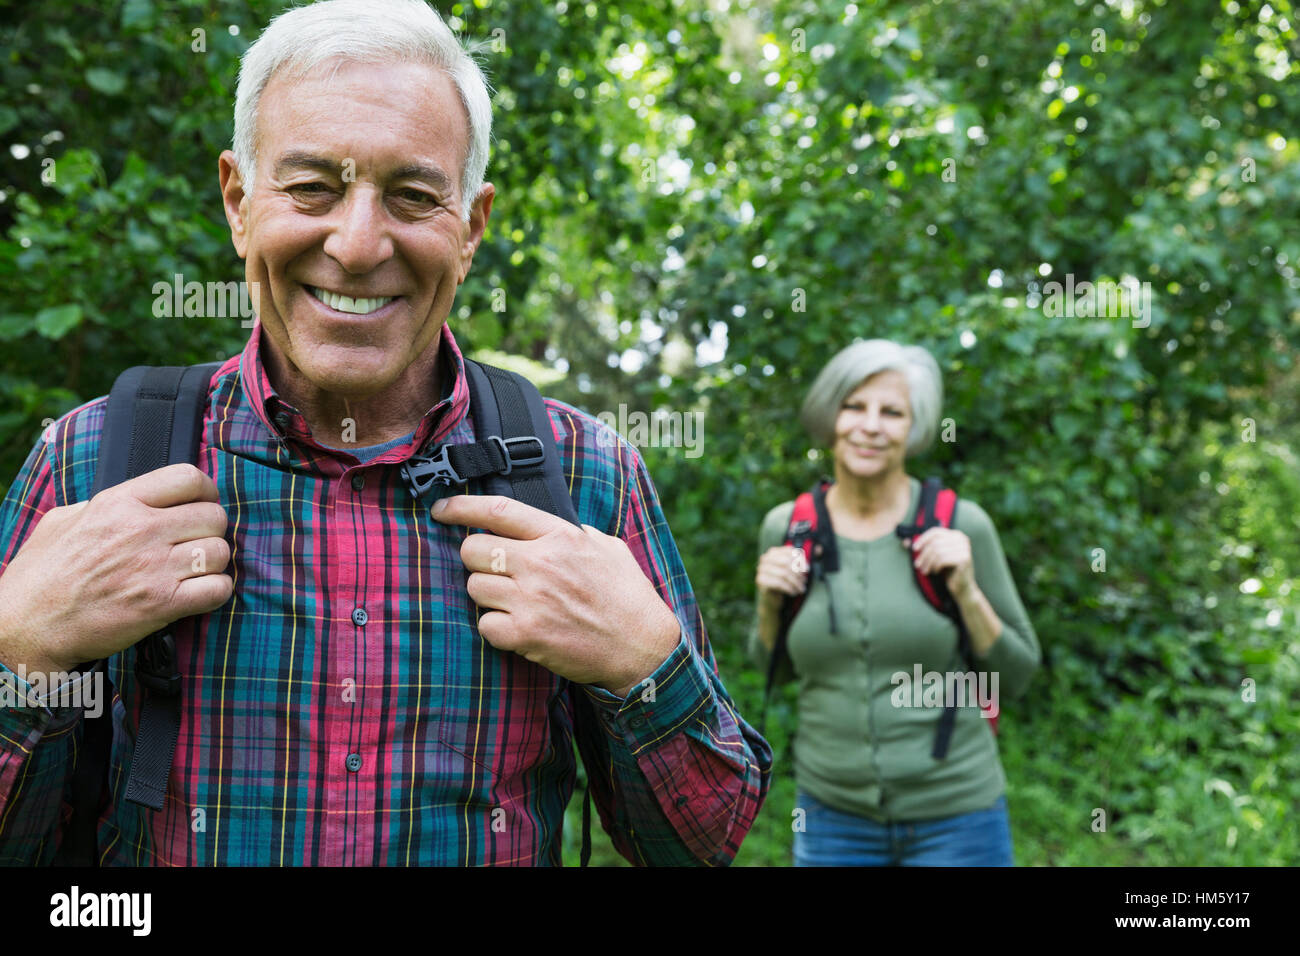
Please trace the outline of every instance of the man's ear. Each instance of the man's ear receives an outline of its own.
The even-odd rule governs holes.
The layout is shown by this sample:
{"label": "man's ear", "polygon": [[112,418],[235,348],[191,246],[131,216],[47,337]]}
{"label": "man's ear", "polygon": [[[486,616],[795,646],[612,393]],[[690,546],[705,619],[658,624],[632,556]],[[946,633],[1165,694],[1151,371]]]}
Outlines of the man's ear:
{"label": "man's ear", "polygon": [[233,152],[225,149],[219,156],[219,180],[225,214],[231,230],[232,242],[237,253],[241,259],[245,258],[247,247],[246,224],[246,212],[247,198]]}
{"label": "man's ear", "polygon": [[490,183],[484,183],[480,189],[471,208],[469,219],[464,228],[464,238],[461,251],[461,266],[458,284],[463,283],[468,274],[475,253],[483,237],[495,194],[494,186]]}

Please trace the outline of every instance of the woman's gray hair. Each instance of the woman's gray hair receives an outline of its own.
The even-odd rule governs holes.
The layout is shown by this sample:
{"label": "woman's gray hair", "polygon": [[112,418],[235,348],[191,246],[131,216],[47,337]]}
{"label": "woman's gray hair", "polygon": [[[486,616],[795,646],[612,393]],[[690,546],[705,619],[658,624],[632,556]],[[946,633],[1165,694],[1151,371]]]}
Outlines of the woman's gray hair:
{"label": "woman's gray hair", "polygon": [[920,346],[906,346],[883,338],[854,342],[839,352],[818,375],[803,403],[800,415],[801,421],[813,440],[824,447],[832,446],[835,439],[835,422],[845,400],[868,378],[882,371],[893,370],[905,375],[909,391],[909,404],[913,420],[906,446],[906,455],[920,454],[930,447],[937,433],[943,398],[943,390],[940,369],[930,352]]}
{"label": "woman's gray hair", "polygon": [[486,81],[473,55],[462,46],[451,30],[423,0],[326,0],[292,9],[275,17],[242,57],[235,104],[232,148],[246,193],[252,191],[257,159],[257,119],[260,97],[272,76],[283,70],[291,77],[301,77],[325,61],[376,62],[415,62],[428,64],[449,73],[466,110],[469,129],[469,141],[461,182],[463,219],[468,220],[472,204],[484,180],[490,147],[491,107]]}

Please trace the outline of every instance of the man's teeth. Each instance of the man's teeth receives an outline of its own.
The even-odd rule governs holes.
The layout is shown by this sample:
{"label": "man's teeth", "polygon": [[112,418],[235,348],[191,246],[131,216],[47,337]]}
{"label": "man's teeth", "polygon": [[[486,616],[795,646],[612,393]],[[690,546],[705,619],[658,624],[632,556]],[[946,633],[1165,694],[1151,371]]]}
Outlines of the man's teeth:
{"label": "man's teeth", "polygon": [[315,297],[337,311],[354,314],[368,314],[376,311],[394,299],[395,297],[353,298],[315,287],[307,287]]}

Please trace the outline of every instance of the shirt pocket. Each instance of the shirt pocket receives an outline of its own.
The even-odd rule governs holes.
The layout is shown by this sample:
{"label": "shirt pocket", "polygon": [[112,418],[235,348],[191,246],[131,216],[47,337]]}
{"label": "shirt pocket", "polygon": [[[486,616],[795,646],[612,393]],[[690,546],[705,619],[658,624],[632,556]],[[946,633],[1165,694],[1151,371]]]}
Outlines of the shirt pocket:
{"label": "shirt pocket", "polygon": [[442,704],[439,714],[439,740],[445,747],[469,761],[466,771],[471,775],[477,770],[496,782],[516,778],[554,757],[552,707],[565,686],[563,680],[547,669],[511,652],[498,651],[482,638],[475,627],[456,629],[451,633],[443,660]]}

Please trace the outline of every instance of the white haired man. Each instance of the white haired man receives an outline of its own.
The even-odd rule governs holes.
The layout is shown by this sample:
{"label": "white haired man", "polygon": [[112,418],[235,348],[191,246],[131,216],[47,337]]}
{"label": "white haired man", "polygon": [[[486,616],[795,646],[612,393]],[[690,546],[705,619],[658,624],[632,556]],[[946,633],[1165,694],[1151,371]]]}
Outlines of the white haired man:
{"label": "white haired man", "polygon": [[[550,399],[545,403],[582,527],[509,498],[451,493],[426,509],[395,476],[419,450],[475,441],[463,360],[446,320],[485,230],[495,191],[484,179],[492,116],[479,67],[421,0],[328,0],[277,16],[241,62],[233,149],[219,156],[220,186],[233,243],[261,300],[247,346],[212,375],[197,466],[172,464],[88,498],[106,401],[100,398],[64,416],[30,456],[0,511],[0,660],[11,684],[24,673],[87,673],[86,662],[103,660],[122,698],[114,716],[111,790],[99,814],[97,858],[103,864],[559,864],[564,809],[574,787],[576,738],[601,817],[618,850],[634,864],[726,864],[733,858],[765,795],[772,753],[738,715],[718,675],[693,593],[640,455],[582,412]],[[49,863],[59,846],[63,796],[83,722],[76,707],[31,705],[0,712],[0,863]],[[175,618],[176,654],[184,690],[174,763],[161,811],[146,813],[122,798],[137,736],[142,690],[123,661],[134,642]]]}

